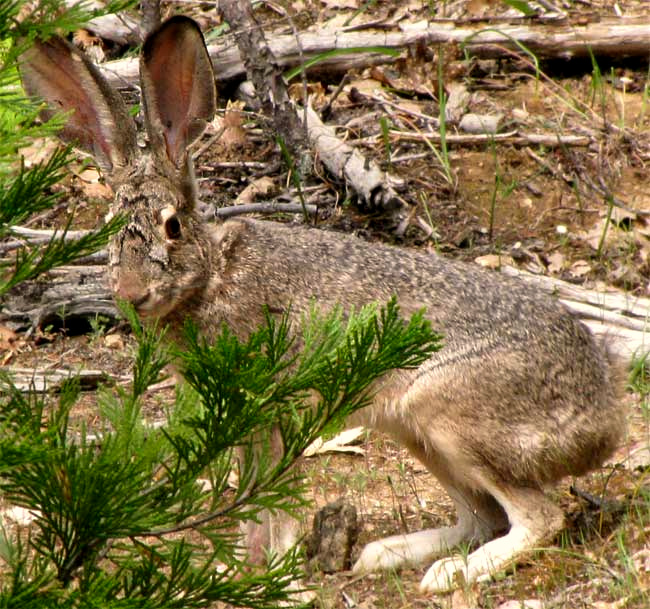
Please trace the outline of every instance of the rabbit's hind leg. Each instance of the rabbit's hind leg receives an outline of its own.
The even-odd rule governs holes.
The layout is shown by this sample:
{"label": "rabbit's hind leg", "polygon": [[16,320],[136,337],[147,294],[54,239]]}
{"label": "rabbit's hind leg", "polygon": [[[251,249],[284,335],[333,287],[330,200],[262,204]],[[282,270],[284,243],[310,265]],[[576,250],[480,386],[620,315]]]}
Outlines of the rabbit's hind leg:
{"label": "rabbit's hind leg", "polygon": [[503,511],[487,494],[475,493],[468,489],[457,487],[441,481],[456,507],[458,518],[456,526],[431,529],[388,537],[366,545],[352,570],[356,573],[393,569],[408,565],[418,565],[441,555],[448,554],[457,546],[464,543],[476,543],[493,537],[495,533],[507,526],[507,519]]}
{"label": "rabbit's hind leg", "polygon": [[510,524],[508,533],[481,546],[466,557],[455,556],[439,560],[430,567],[420,584],[421,591],[428,593],[449,591],[465,583],[488,579],[494,574],[512,565],[522,552],[540,547],[559,531],[563,524],[563,512],[554,504],[539,489],[507,487],[509,488],[491,488],[491,492],[506,513]]}

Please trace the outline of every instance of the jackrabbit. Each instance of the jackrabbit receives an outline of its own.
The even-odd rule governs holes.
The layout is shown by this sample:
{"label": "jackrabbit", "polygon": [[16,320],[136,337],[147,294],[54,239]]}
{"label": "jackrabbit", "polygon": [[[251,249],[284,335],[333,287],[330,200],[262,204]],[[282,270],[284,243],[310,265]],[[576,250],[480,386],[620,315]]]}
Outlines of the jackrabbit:
{"label": "jackrabbit", "polygon": [[[189,18],[173,17],[147,38],[142,50],[140,68],[148,149],[137,147],[135,126],[123,101],[83,54],[58,37],[36,42],[19,63],[26,91],[49,102],[48,116],[55,111],[72,111],[60,137],[93,154],[115,191],[114,209],[127,213],[130,221],[110,246],[110,272],[114,294],[133,303],[142,317],[155,317],[178,328],[189,315],[208,336],[225,321],[239,336],[245,336],[263,322],[263,306],[298,317],[315,301],[326,310],[338,304],[357,307],[396,296],[405,316],[425,307],[434,328],[444,334],[444,347],[417,370],[398,371],[385,378],[372,406],[363,413],[366,424],[389,433],[406,446],[442,484],[455,504],[459,519],[454,526],[394,536],[366,545],[353,569],[357,572],[398,567],[438,558],[462,543],[482,544],[465,558],[439,558],[428,570],[420,586],[426,592],[449,590],[462,581],[483,579],[513,562],[518,554],[552,539],[564,523],[562,511],[542,493],[547,484],[597,468],[613,451],[622,434],[624,417],[619,398],[619,378],[605,348],[559,303],[519,281],[427,252],[391,247],[317,229],[248,219],[232,219],[214,225],[202,222],[198,214],[190,146],[213,116],[216,96],[212,67],[199,27]],[[293,539],[288,531],[265,532],[264,542],[281,551]]]}

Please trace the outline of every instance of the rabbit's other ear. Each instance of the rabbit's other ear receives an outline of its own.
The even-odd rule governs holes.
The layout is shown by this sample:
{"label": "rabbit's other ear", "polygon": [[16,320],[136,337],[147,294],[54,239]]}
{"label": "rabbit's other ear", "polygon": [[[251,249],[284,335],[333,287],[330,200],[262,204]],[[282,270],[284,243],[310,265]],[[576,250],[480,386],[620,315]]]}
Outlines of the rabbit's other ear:
{"label": "rabbit's other ear", "polygon": [[41,98],[48,104],[41,112],[42,119],[48,120],[58,112],[71,112],[59,136],[63,141],[72,143],[92,155],[104,171],[110,174],[116,169],[126,166],[134,160],[137,149],[135,125],[122,98],[111,87],[93,63],[78,49],[60,37],[54,36],[46,41],[38,40],[19,57],[19,68],[24,88],[29,96]]}
{"label": "rabbit's other ear", "polygon": [[216,92],[213,69],[201,31],[194,21],[186,17],[176,16],[167,21],[147,38],[143,46],[140,63],[140,73],[142,84],[146,126],[154,151],[170,160],[176,169],[182,169],[187,161],[187,148],[202,134],[207,122],[213,118],[216,107]]}

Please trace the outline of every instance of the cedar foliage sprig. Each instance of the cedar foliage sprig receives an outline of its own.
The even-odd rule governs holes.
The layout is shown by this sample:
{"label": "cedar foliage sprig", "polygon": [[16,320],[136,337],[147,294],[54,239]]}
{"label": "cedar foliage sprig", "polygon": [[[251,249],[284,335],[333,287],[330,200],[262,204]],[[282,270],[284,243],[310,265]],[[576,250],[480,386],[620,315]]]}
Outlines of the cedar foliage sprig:
{"label": "cedar foliage sprig", "polygon": [[[44,125],[37,122],[38,108],[22,94],[17,66],[20,54],[38,37],[46,38],[56,32],[65,33],[77,28],[93,17],[118,10],[132,4],[134,0],[115,0],[102,9],[89,9],[81,2],[67,9],[60,0],[43,0],[29,4],[24,0],[8,0],[0,3],[0,241],[12,235],[12,226],[23,222],[35,214],[52,208],[60,201],[61,193],[51,190],[65,175],[65,168],[73,159],[70,148],[64,147],[55,152],[51,158],[26,168],[20,150],[37,138],[52,135],[63,126],[63,117],[57,117]],[[53,236],[46,246],[26,244],[12,256],[0,257],[0,297],[23,281],[35,278],[52,269],[94,252],[106,245],[111,236],[122,226],[123,220],[119,215],[82,238],[74,240],[65,239],[70,224]],[[29,17],[24,14],[27,6],[32,10]]]}
{"label": "cedar foliage sprig", "polygon": [[[346,415],[368,403],[375,379],[394,368],[416,366],[438,347],[438,339],[420,313],[407,322],[401,320],[394,300],[384,308],[370,307],[345,317],[340,309],[325,315],[314,310],[299,328],[268,315],[263,327],[242,341],[225,328],[210,345],[188,326],[186,350],[168,353],[164,329],[141,326],[132,310],[123,310],[138,340],[131,387],[102,387],[96,396],[100,415],[90,431],[72,415],[81,397],[80,383],[72,377],[56,395],[17,389],[6,375],[0,375],[0,507],[21,506],[33,517],[31,524],[13,525],[0,516],[0,608],[193,608],[213,606],[217,602],[260,609],[275,607],[289,599],[288,587],[301,579],[301,557],[297,550],[271,560],[264,570],[251,570],[240,553],[239,523],[257,517],[263,509],[295,511],[305,505],[304,482],[292,466],[307,445],[319,435],[337,430]],[[20,160],[19,149],[35,137],[51,134],[62,125],[59,118],[45,125],[35,124],[36,108],[20,94],[16,65],[18,56],[35,37],[73,29],[95,14],[79,6],[63,11],[61,0],[42,0],[33,7],[32,18],[17,20],[25,0],[0,1],[0,240],[11,235],[11,227],[55,205],[60,199],[53,189],[71,158],[69,149],[61,149],[48,160],[28,169]],[[0,297],[14,286],[103,246],[121,224],[119,217],[78,242],[64,239],[65,229],[44,246],[26,246],[12,258],[0,260]],[[173,357],[189,382],[179,387],[163,428],[146,425],[142,409],[149,388]],[[275,428],[285,448],[279,457],[271,454],[269,438]],[[233,461],[238,464],[236,488],[231,487]]]}
{"label": "cedar foliage sprig", "polygon": [[[304,320],[302,329],[290,327],[287,317],[277,319],[267,314],[266,323],[246,340],[240,340],[225,327],[210,344],[191,326],[187,328],[185,348],[174,353],[187,380],[162,427],[146,426],[141,411],[146,389],[169,359],[164,334],[156,327],[141,327],[132,312],[128,313],[139,338],[133,385],[128,389],[103,389],[100,398],[104,419],[99,431],[73,430],[69,415],[80,394],[78,382],[67,383],[49,416],[43,407],[27,408],[18,393],[3,406],[0,433],[0,489],[6,501],[31,511],[35,515],[26,544],[6,536],[0,555],[11,568],[11,581],[20,581],[21,599],[29,589],[42,600],[42,606],[121,606],[116,599],[128,599],[138,607],[205,607],[216,601],[251,607],[275,607],[289,596],[288,586],[302,577],[298,551],[274,558],[264,572],[252,571],[241,558],[238,523],[258,516],[262,509],[294,511],[306,505],[303,481],[293,464],[315,437],[336,430],[345,416],[369,403],[374,381],[396,367],[416,367],[440,345],[421,313],[403,322],[394,299],[382,308],[372,305],[345,317],[339,308],[325,315],[315,311]],[[283,454],[273,459],[269,444],[271,429],[278,428],[284,445]],[[248,456],[239,462],[236,489],[228,485],[236,447]],[[0,606],[10,606],[15,590],[1,583]],[[17,460],[15,447],[25,447]]]}

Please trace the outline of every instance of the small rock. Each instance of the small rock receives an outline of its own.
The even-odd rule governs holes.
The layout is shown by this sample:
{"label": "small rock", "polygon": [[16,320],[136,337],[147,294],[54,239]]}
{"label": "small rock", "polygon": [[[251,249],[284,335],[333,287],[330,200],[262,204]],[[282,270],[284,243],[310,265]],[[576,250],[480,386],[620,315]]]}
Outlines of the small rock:
{"label": "small rock", "polygon": [[104,337],[104,342],[106,347],[118,350],[124,349],[124,342],[122,337],[118,334],[109,334]]}
{"label": "small rock", "polygon": [[315,515],[311,534],[306,539],[306,553],[311,571],[320,570],[326,573],[331,573],[348,570],[351,562],[351,552],[358,536],[359,528],[356,507],[340,499],[321,508]]}
{"label": "small rock", "polygon": [[459,124],[459,129],[462,131],[473,134],[493,134],[497,133],[501,122],[503,118],[503,114],[489,115],[483,115],[468,113],[463,116]]}

